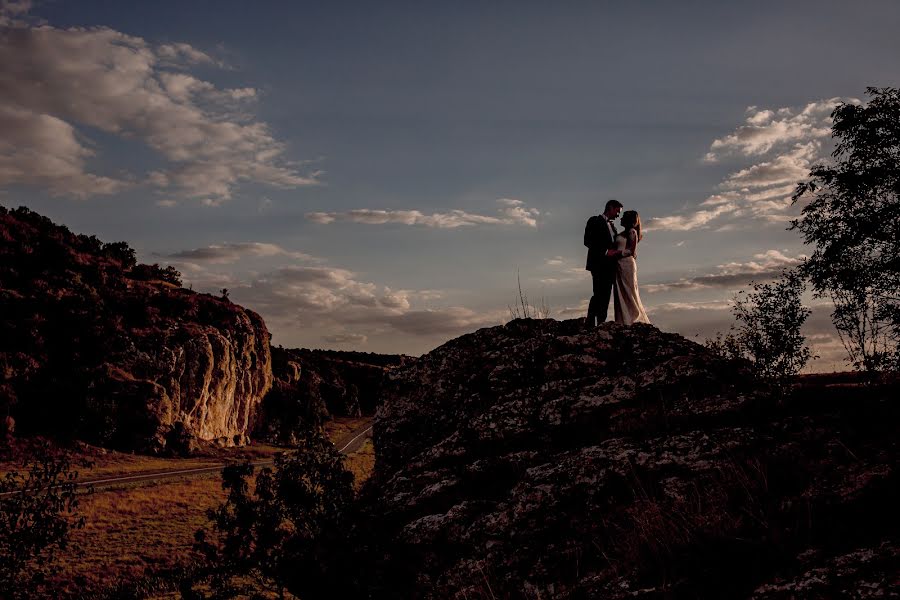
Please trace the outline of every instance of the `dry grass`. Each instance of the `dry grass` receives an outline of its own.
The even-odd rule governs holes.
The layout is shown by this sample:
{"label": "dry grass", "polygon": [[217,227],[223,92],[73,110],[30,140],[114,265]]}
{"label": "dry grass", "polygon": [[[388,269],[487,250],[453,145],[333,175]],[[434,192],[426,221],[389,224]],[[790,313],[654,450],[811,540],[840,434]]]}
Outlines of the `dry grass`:
{"label": "dry grass", "polygon": [[206,510],[218,505],[226,498],[218,477],[206,477],[147,486],[100,492],[82,498],[79,512],[86,520],[85,527],[72,535],[70,547],[56,558],[53,570],[56,574],[53,580],[61,590],[69,591],[97,589],[116,581],[136,579],[150,572],[174,566],[188,557],[196,530],[207,525]]}
{"label": "dry grass", "polygon": [[361,486],[371,475],[374,469],[375,463],[375,455],[373,443],[371,439],[367,439],[358,451],[348,456],[345,462],[346,468],[352,472],[354,476],[354,487],[358,490]]}
{"label": "dry grass", "polygon": [[[85,527],[73,533],[69,547],[54,558],[52,584],[62,594],[75,592],[86,594],[120,581],[131,581],[188,562],[196,530],[209,525],[206,510],[219,506],[226,498],[218,474],[180,480],[169,480],[102,490],[81,497],[78,515],[86,517]],[[271,446],[252,446],[244,449],[224,449],[213,456],[185,459],[168,459],[102,451],[95,448],[84,451],[95,464],[94,468],[81,474],[81,479],[92,479],[119,474],[131,474],[219,464],[222,459],[251,460],[269,457],[284,449]],[[357,487],[368,477],[374,464],[374,449],[370,439],[357,452],[347,457],[347,467],[355,474]],[[326,433],[331,440],[337,442],[359,427],[364,419],[337,419],[326,426]]]}

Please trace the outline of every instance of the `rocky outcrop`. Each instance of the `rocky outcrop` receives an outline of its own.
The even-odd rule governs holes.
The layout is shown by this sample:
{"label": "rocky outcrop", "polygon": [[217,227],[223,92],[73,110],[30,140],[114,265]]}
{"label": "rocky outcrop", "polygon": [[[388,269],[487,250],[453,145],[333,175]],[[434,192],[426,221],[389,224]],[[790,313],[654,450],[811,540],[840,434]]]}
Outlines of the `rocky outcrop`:
{"label": "rocky outcrop", "polygon": [[376,406],[380,403],[380,390],[389,372],[394,368],[410,363],[413,359],[407,356],[325,350],[292,349],[272,348],[274,384],[261,405],[257,422],[256,437],[290,443],[296,435],[311,427],[316,427],[334,416],[353,416],[374,414]]}
{"label": "rocky outcrop", "polygon": [[272,384],[270,337],[261,316],[223,299],[183,289],[175,269],[136,264],[133,251],[124,243],[105,244],[96,238],[75,234],[26,209],[11,211],[0,208],[0,407],[14,416],[17,432],[69,436],[126,449],[161,450],[171,440],[195,439],[230,445],[246,441],[257,407]]}
{"label": "rocky outcrop", "polygon": [[609,323],[586,333],[578,321],[517,321],[455,339],[392,374],[375,424],[376,472],[364,492],[356,546],[363,548],[361,584],[374,598],[741,598],[833,597],[836,592],[866,589],[866,597],[888,597],[897,568],[897,403],[886,400],[898,390],[873,390],[849,401],[844,395],[775,401],[737,364],[726,362],[695,343],[647,325],[619,326]]}

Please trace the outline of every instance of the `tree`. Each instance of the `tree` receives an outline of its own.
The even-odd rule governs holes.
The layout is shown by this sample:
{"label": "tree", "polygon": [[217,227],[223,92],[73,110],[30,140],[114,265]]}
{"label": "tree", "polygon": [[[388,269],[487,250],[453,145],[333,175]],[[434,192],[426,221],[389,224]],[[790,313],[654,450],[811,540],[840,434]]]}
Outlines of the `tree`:
{"label": "tree", "polygon": [[812,356],[801,332],[802,326],[810,314],[810,310],[802,304],[801,296],[806,287],[803,277],[798,271],[784,271],[780,280],[770,283],[752,283],[752,292],[742,291],[735,296],[732,310],[738,326],[732,328],[732,332],[725,336],[720,335],[714,340],[708,340],[706,345],[716,352],[729,358],[747,360],[757,376],[780,386],[802,369]]}
{"label": "tree", "polygon": [[253,495],[248,481],[254,469],[249,464],[227,467],[223,472],[223,487],[228,493],[226,503],[209,513],[217,536],[200,529],[197,533],[197,546],[211,567],[208,577],[217,596],[230,597],[241,591],[237,586],[242,578],[247,578],[282,595],[286,589],[303,598],[340,597],[339,589],[348,582],[342,580],[341,556],[347,553],[344,515],[353,497],[353,475],[344,468],[342,456],[321,433],[312,432],[302,438],[294,451],[276,457],[274,470],[265,467],[258,475]]}
{"label": "tree", "polygon": [[808,181],[799,183],[793,197],[794,202],[809,198],[809,202],[790,226],[803,234],[805,243],[815,245],[815,252],[801,265],[801,271],[811,282],[816,296],[832,298],[835,306],[832,317],[853,367],[870,372],[898,368],[900,331],[900,90],[893,88],[868,88],[866,93],[871,97],[868,104],[842,103],[833,112],[832,136],[837,140],[833,164],[813,166]]}
{"label": "tree", "polygon": [[29,597],[36,593],[34,586],[41,583],[46,575],[46,567],[56,549],[65,549],[70,531],[83,527],[85,519],[74,517],[78,502],[76,494],[77,472],[73,470],[69,457],[53,450],[46,444],[39,444],[20,470],[8,472],[0,482],[0,587],[5,597]]}

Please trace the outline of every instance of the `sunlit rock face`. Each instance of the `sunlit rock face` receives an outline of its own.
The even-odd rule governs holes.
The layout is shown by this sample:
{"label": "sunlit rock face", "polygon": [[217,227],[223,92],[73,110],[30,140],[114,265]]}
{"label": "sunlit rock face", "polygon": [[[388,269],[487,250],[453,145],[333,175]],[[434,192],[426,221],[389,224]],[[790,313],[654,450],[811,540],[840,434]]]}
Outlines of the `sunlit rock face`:
{"label": "sunlit rock face", "polygon": [[[551,598],[792,597],[778,591],[814,567],[862,561],[872,551],[877,560],[830,581],[825,590],[850,590],[864,579],[885,590],[885,567],[895,554],[897,483],[895,430],[897,408],[876,395],[847,403],[835,396],[779,401],[759,387],[740,365],[723,361],[698,344],[648,325],[620,326],[610,323],[586,332],[580,321],[520,320],[455,339],[392,374],[375,424],[376,473],[364,493],[359,546],[364,548],[362,583],[374,598]],[[852,455],[840,448],[847,439],[853,439]]]}
{"label": "sunlit rock face", "polygon": [[[116,354],[114,363],[107,365],[113,381],[128,393],[133,393],[133,401],[145,411],[148,425],[156,424],[156,430],[151,434],[150,445],[165,446],[165,435],[175,422],[183,424],[188,433],[200,440],[228,446],[246,443],[260,402],[273,383],[268,332],[261,318],[256,314],[233,305],[226,320],[215,325],[185,322],[174,323],[171,331],[148,345],[145,340],[134,340],[128,351]],[[116,373],[120,370],[129,375],[117,378]]]}
{"label": "sunlit rock face", "polygon": [[270,336],[260,315],[221,298],[182,288],[176,271],[135,263],[133,251],[124,243],[106,244],[92,236],[78,235],[29,210],[8,211],[0,206],[0,409],[13,417],[17,433],[72,437],[118,448],[146,451],[172,450],[173,431],[183,446],[195,439],[228,446],[245,442],[259,404],[272,384]]}

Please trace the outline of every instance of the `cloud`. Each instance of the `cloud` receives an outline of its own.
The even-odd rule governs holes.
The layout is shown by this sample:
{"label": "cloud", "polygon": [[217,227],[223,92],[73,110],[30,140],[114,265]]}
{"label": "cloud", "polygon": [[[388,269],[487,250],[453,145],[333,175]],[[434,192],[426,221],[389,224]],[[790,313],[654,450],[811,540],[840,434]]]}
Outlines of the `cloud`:
{"label": "cloud", "polygon": [[[748,108],[744,124],[728,135],[714,140],[704,160],[708,162],[718,162],[722,157],[755,158],[757,162],[728,174],[718,185],[718,191],[697,204],[695,208],[685,214],[656,217],[647,220],[646,226],[648,230],[684,231],[713,228],[724,231],[738,228],[738,219],[750,218],[782,223],[793,217],[798,207],[792,206],[791,197],[798,182],[806,179],[812,166],[828,157],[826,146],[831,132],[831,113],[842,98],[832,98],[808,103],[804,106],[773,109]],[[842,101],[858,103],[856,99],[850,98]]]}
{"label": "cloud", "polygon": [[[375,335],[409,335],[426,340],[442,341],[481,327],[497,325],[504,320],[505,310],[482,312],[459,306],[431,307],[426,305],[442,296],[440,291],[394,289],[361,279],[353,272],[338,267],[319,265],[293,265],[242,278],[227,274],[213,273],[201,264],[185,262],[179,265],[183,272],[186,285],[193,285],[194,289],[216,293],[223,287],[228,287],[232,300],[261,314],[272,331],[280,331],[292,336],[313,336],[304,343],[315,344],[317,340],[335,344],[361,343]],[[217,260],[220,254],[213,252],[213,260]]]}
{"label": "cloud", "polygon": [[[821,153],[821,144],[817,142],[795,145],[790,151],[779,155],[769,161],[759,163],[729,175],[720,187],[730,190],[749,188],[763,188],[768,186],[790,184],[794,185],[799,181],[807,177],[812,162],[819,158]],[[750,199],[748,195],[744,198]]]}
{"label": "cloud", "polygon": [[[247,109],[258,93],[252,88],[223,89],[185,72],[195,65],[222,66],[205,52],[183,43],[160,45],[104,27],[60,29],[45,25],[29,26],[17,22],[0,32],[0,107],[5,141],[0,149],[0,185],[22,184],[46,187],[53,194],[80,197],[113,193],[137,181],[179,197],[205,200],[214,205],[230,198],[240,182],[254,182],[284,188],[316,184],[318,173],[301,174],[298,164],[284,159],[285,144],[276,139],[266,124],[254,119]],[[99,152],[85,136],[92,128],[117,137],[142,143],[157,153],[163,165],[147,174],[111,177],[91,172],[87,160]],[[12,14],[9,3],[5,3],[3,14]],[[15,132],[12,141],[6,131]]]}
{"label": "cloud", "polygon": [[0,185],[22,184],[29,185],[44,185],[52,195],[70,195],[80,199],[91,195],[116,193],[130,184],[126,181],[85,172],[86,160],[94,155],[94,151],[82,144],[72,126],[59,118],[20,107],[6,105],[0,102]]}
{"label": "cloud", "polygon": [[754,106],[748,107],[745,123],[727,136],[714,140],[704,160],[712,162],[716,161],[724,154],[735,153],[747,156],[762,155],[780,145],[830,137],[831,113],[842,98],[830,98],[809,103],[801,108],[759,109]]}
{"label": "cloud", "polygon": [[732,262],[724,264],[718,266],[716,272],[664,283],[642,285],[642,289],[649,294],[676,291],[690,291],[713,288],[737,288],[745,285],[752,281],[765,281],[775,279],[780,276],[783,270],[796,266],[803,260],[804,256],[790,257],[777,250],[770,250],[754,255],[755,260],[744,263]]}
{"label": "cloud", "polygon": [[645,227],[647,231],[655,230],[687,231],[702,227],[724,214],[733,213],[737,208],[737,203],[729,201],[730,202],[721,203],[710,209],[706,209],[698,210],[691,214],[680,216],[676,215],[665,217],[660,217],[649,219]]}
{"label": "cloud", "polygon": [[361,334],[349,333],[345,332],[322,336],[321,340],[329,344],[344,345],[351,345],[356,346],[365,344],[368,340],[368,336]]}
{"label": "cloud", "polygon": [[216,264],[232,263],[247,257],[263,257],[286,256],[294,259],[308,261],[316,259],[306,253],[288,251],[275,244],[256,242],[247,242],[245,243],[230,243],[216,244],[190,250],[180,251],[166,256],[172,259],[188,261],[198,261]]}
{"label": "cloud", "polygon": [[408,225],[417,225],[435,228],[449,229],[466,226],[483,225],[517,225],[535,228],[540,211],[533,208],[527,208],[521,200],[503,198],[496,201],[502,206],[498,210],[499,216],[492,216],[469,213],[461,210],[454,210],[444,213],[434,213],[427,215],[417,210],[358,209],[344,212],[313,212],[305,214],[307,219],[317,224],[329,224],[339,220],[366,224],[381,224],[392,223]]}

